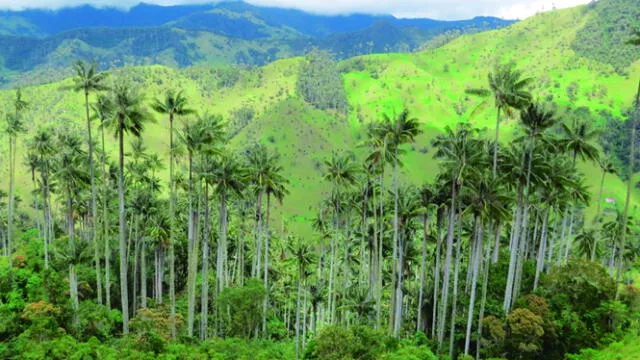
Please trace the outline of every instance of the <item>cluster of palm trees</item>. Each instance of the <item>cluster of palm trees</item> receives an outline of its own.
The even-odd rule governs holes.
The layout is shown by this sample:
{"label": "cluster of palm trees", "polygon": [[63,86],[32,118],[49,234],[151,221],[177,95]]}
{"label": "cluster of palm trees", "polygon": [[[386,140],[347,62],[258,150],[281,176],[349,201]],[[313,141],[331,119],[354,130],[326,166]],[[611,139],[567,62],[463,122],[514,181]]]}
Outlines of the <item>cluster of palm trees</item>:
{"label": "cluster of palm trees", "polygon": [[[210,244],[216,239],[217,248],[215,261],[216,277],[214,299],[229,285],[242,285],[246,274],[245,265],[251,263],[251,276],[264,279],[265,290],[269,288],[269,223],[272,200],[281,201],[288,192],[279,156],[259,144],[238,156],[226,147],[228,140],[222,119],[208,113],[197,114],[190,109],[183,93],[170,90],[147,107],[143,97],[125,80],[107,86],[106,74],[97,72],[95,64],[77,62],[73,86],[65,88],[84,93],[87,127],[87,146],[76,129],[42,128],[27,142],[27,160],[34,184],[35,225],[43,239],[44,267],[50,267],[50,247],[63,232],[68,242],[66,248],[55,253],[67,263],[74,326],[78,325],[79,300],[77,266],[86,258],[86,251],[93,248],[96,300],[108,308],[112,307],[111,244],[117,233],[120,295],[124,334],[128,333],[130,314],[149,305],[147,291],[152,288],[154,304],[161,305],[163,301],[163,283],[168,282],[172,333],[176,335],[176,268],[175,246],[186,238],[187,335],[194,335],[197,277],[202,279],[201,297],[200,338],[209,336],[209,290]],[[169,118],[169,170],[168,203],[159,173],[165,168],[159,155],[149,153],[142,138],[145,125],[155,119],[150,109]],[[244,217],[249,217],[251,205],[255,216],[255,230],[242,236],[254,235],[254,241],[232,245],[235,252],[230,254],[228,240],[230,207],[245,209]],[[16,142],[19,134],[25,131],[20,113],[28,105],[18,90],[15,101],[16,113],[8,118],[8,132],[10,136],[11,180],[15,174]],[[116,137],[118,161],[111,163],[104,136],[110,131]],[[13,185],[10,181],[8,240],[12,239]],[[93,121],[98,121],[101,142],[99,148],[92,137]],[[55,216],[55,199],[64,204],[63,221]],[[169,281],[164,281],[165,251],[168,247]],[[179,160],[184,160],[186,177],[176,171]],[[269,300],[265,297],[263,320],[266,326]],[[7,242],[3,247],[6,254],[17,247]],[[248,246],[254,249],[251,262],[246,262]],[[182,129],[174,129],[175,118],[182,118]],[[146,265],[153,247],[154,267]],[[153,268],[152,287],[148,286],[149,273]],[[125,135],[131,138],[130,149],[126,148]],[[101,171],[95,171],[96,162],[101,166]],[[218,232],[211,231],[217,223]],[[178,193],[186,194],[178,200]]]}
{"label": "cluster of palm trees", "polygon": [[[419,124],[406,110],[394,119],[387,118],[369,125],[365,145],[369,153],[364,162],[358,163],[353,153],[335,154],[325,165],[325,177],[331,184],[331,194],[322,205],[314,224],[321,241],[312,257],[302,255],[308,247],[301,245],[295,253],[301,258],[299,271],[303,284],[302,297],[316,298],[319,287],[327,292],[311,309],[313,323],[349,325],[356,322],[383,328],[383,321],[395,337],[416,330],[430,333],[444,352],[446,334],[451,357],[459,345],[468,356],[474,342],[477,357],[480,353],[482,326],[486,310],[490,268],[500,261],[506,262],[506,284],[502,301],[502,314],[510,312],[517,298],[536,289],[543,274],[556,265],[564,264],[573,256],[608,264],[620,276],[638,252],[637,245],[624,243],[625,234],[632,233],[632,223],[625,210],[612,219],[603,217],[600,205],[593,222],[586,223],[584,212],[592,197],[578,168],[578,161],[597,162],[602,170],[602,178],[617,171],[608,159],[601,159],[597,144],[599,132],[585,119],[562,119],[548,106],[534,102],[526,88],[530,81],[511,65],[501,65],[489,74],[489,89],[472,89],[467,93],[495,100],[498,115],[496,130],[500,125],[502,114],[519,117],[518,131],[510,145],[498,148],[498,130],[494,141],[489,141],[483,131],[465,122],[447,129],[432,142],[442,168],[434,183],[421,186],[399,185],[398,174],[404,148],[421,133]],[[459,304],[465,304],[464,344],[457,344]],[[531,263],[535,268],[532,280],[524,281],[525,263]],[[312,281],[307,274],[313,265],[318,269]],[[601,203],[604,183],[602,179],[597,202]],[[466,279],[461,279],[461,272],[466,270]]]}
{"label": "cluster of palm trees", "polygon": [[[434,182],[417,187],[401,180],[402,156],[421,133],[420,122],[407,111],[369,123],[361,150],[368,155],[362,160],[353,153],[334,153],[324,164],[325,178],[332,188],[313,222],[316,237],[307,239],[275,234],[271,227],[273,200],[280,202],[289,193],[278,155],[258,144],[237,155],[230,151],[222,117],[190,109],[185,93],[171,90],[149,104],[126,80],[107,83],[106,75],[97,71],[95,64],[79,62],[71,90],[83,93],[86,112],[86,146],[78,131],[41,128],[27,142],[27,160],[34,186],[34,223],[43,241],[43,267],[52,267],[52,258],[62,259],[67,268],[74,327],[79,323],[78,265],[93,251],[96,301],[108,308],[118,303],[122,312],[124,335],[129,331],[129,318],[142,307],[164,307],[164,287],[168,282],[171,334],[176,337],[180,320],[176,305],[177,291],[185,289],[187,336],[193,336],[198,323],[200,339],[224,334],[228,312],[215,301],[227,287],[244,286],[247,276],[263,280],[262,323],[250,332],[268,337],[271,318],[283,319],[287,329],[294,329],[298,355],[309,335],[328,324],[365,324],[387,330],[397,338],[417,330],[429,334],[440,348],[453,357],[457,349],[480,356],[483,317],[508,313],[520,295],[536,290],[544,273],[573,256],[602,262],[620,277],[638,250],[626,240],[633,230],[629,210],[632,176],[624,209],[614,219],[602,216],[601,205],[605,175],[617,173],[610,161],[601,158],[596,143],[599,132],[583,119],[561,119],[550,107],[534,102],[527,88],[531,81],[511,65],[499,65],[489,76],[487,89],[468,89],[468,94],[482,97],[481,109],[493,99],[497,114],[495,138],[490,141],[483,131],[466,122],[445,130],[431,143],[441,168]],[[7,117],[9,141],[9,185],[6,234],[2,250],[9,256],[14,249],[16,143],[24,131],[23,112],[29,105],[17,90],[13,110]],[[146,125],[154,119],[153,112],[168,118],[169,181],[166,187],[160,177],[166,166],[160,156],[148,152],[142,137]],[[579,161],[598,162],[602,171],[596,215],[591,223],[585,220],[584,210],[592,198],[577,167]],[[487,307],[491,270],[504,263],[506,281],[500,306]],[[519,126],[509,145],[499,146],[500,124],[505,116],[519,119]],[[104,140],[109,130],[116,138],[117,161],[112,162]],[[113,298],[111,266],[118,262],[119,301]],[[532,279],[525,278],[527,263],[535,268]],[[640,105],[640,85],[633,120],[637,121]],[[282,290],[283,277],[295,291]],[[280,256],[277,264],[270,262],[274,252]],[[289,272],[280,272],[291,259]],[[100,141],[92,133],[97,127]],[[117,237],[117,250],[111,246]]]}

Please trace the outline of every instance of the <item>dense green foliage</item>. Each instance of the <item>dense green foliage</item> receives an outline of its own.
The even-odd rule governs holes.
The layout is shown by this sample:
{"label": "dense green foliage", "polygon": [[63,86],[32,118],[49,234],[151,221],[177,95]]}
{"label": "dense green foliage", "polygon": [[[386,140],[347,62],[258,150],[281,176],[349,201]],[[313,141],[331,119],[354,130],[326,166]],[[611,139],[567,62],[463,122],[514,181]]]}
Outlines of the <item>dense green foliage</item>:
{"label": "dense green foliage", "polygon": [[[639,249],[631,180],[625,202],[601,209],[606,185],[621,183],[615,168],[603,156],[597,143],[609,144],[590,115],[606,110],[638,120],[626,111],[630,94],[587,78],[581,83],[568,75],[540,74],[537,62],[524,66],[500,61],[480,76],[464,77],[477,49],[501,40],[492,34],[464,37],[436,51],[409,55],[369,56],[337,64],[316,52],[305,59],[293,59],[254,69],[201,68],[178,71],[156,66],[97,74],[90,64],[78,63],[73,81],[0,94],[10,112],[5,125],[8,192],[2,194],[0,307],[3,357],[203,358],[416,359],[452,358],[561,359],[584,348],[605,346],[638,329],[640,294],[633,282]],[[574,24],[573,10],[540,16],[500,32],[509,40],[526,27],[553,19]],[[618,159],[619,173],[630,173],[616,144],[607,150]],[[483,96],[480,105],[465,94]],[[616,74],[606,81],[625,83]],[[575,26],[558,37],[570,37]]]}
{"label": "dense green foliage", "polygon": [[634,30],[640,27],[640,20],[637,15],[638,4],[634,1],[622,0],[609,0],[607,1],[594,1],[589,5],[585,6],[583,11],[596,13],[589,17],[583,29],[578,32],[572,46],[581,56],[612,65],[618,72],[622,72],[640,56],[640,49],[624,45],[629,39],[629,34]]}
{"label": "dense green foliage", "polygon": [[329,53],[321,51],[312,51],[306,58],[301,66],[299,78],[297,86],[297,91],[308,103],[321,110],[326,110],[330,109],[345,113],[347,110],[347,100],[341,75],[336,64]]}

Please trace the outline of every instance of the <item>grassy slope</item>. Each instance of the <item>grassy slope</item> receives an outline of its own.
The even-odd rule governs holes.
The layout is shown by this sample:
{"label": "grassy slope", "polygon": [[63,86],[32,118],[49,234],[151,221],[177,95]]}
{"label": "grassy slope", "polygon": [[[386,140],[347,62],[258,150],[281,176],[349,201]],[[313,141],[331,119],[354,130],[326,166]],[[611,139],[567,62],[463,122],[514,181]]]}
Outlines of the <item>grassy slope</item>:
{"label": "grassy slope", "polygon": [[570,360],[640,360],[640,338],[638,337],[629,336],[624,341],[611,344],[607,348],[600,350],[587,349],[582,351],[580,355],[569,355]]}
{"label": "grassy slope", "polygon": [[[257,118],[231,141],[234,148],[241,149],[259,141],[274,147],[283,155],[286,172],[291,181],[291,193],[281,210],[292,223],[294,229],[309,234],[307,218],[311,216],[327,187],[322,179],[321,162],[335,150],[352,149],[359,143],[363,124],[386,113],[399,112],[404,104],[423,122],[425,132],[404,158],[406,179],[414,183],[430,180],[436,172],[437,163],[433,161],[429,141],[445,126],[461,121],[470,121],[481,127],[493,127],[495,112],[489,108],[471,118],[471,113],[479,101],[464,96],[464,88],[484,85],[487,71],[498,61],[515,60],[529,75],[538,79],[534,93],[541,99],[551,96],[562,107],[586,106],[593,110],[606,109],[617,115],[623,107],[630,105],[635,81],[640,75],[640,62],[631,67],[631,78],[623,78],[615,74],[610,66],[577,57],[569,44],[591,14],[583,7],[542,14],[505,29],[462,37],[441,48],[417,54],[373,55],[347,61],[345,67],[356,61],[364,63],[364,71],[352,71],[345,74],[345,84],[352,109],[347,119],[312,109],[297,98],[295,88],[299,59],[282,60],[243,75],[242,80],[231,88],[219,88],[210,69],[176,70],[159,66],[135,68],[128,71],[128,75],[137,80],[149,98],[159,95],[168,87],[185,89],[195,109],[219,113],[228,118],[233,111],[243,106],[250,106],[256,110]],[[30,129],[53,123],[66,126],[76,126],[83,132],[81,95],[62,92],[57,90],[68,81],[25,89],[25,96],[32,104],[28,116]],[[158,122],[148,127],[144,137],[151,151],[166,155],[168,137],[166,120],[158,117]],[[617,178],[610,177],[606,183],[605,195],[623,203],[626,186]],[[596,195],[600,171],[592,164],[582,164],[581,168],[588,176],[588,183]],[[29,196],[29,174],[22,168],[18,177],[18,195]],[[573,104],[568,98],[565,87],[574,82],[579,83],[579,91]],[[513,135],[515,120],[507,120],[501,137],[505,142]],[[594,98],[590,94],[595,86],[606,86],[606,97]],[[13,93],[5,91],[0,93],[0,103],[8,104]],[[2,166],[2,187],[6,186],[6,166]],[[640,200],[640,193],[635,192],[634,201]]]}

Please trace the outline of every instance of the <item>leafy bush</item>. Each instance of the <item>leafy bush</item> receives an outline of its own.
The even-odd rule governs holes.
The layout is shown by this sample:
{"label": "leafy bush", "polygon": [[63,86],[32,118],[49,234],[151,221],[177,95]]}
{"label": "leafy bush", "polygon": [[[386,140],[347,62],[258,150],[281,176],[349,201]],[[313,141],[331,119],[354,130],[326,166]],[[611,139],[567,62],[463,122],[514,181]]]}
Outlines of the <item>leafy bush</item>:
{"label": "leafy bush", "polygon": [[252,332],[259,324],[261,320],[262,308],[262,304],[265,294],[264,287],[261,281],[254,279],[249,279],[244,287],[233,287],[227,288],[220,294],[219,301],[221,309],[229,309],[231,328],[228,331],[230,335],[250,338]]}

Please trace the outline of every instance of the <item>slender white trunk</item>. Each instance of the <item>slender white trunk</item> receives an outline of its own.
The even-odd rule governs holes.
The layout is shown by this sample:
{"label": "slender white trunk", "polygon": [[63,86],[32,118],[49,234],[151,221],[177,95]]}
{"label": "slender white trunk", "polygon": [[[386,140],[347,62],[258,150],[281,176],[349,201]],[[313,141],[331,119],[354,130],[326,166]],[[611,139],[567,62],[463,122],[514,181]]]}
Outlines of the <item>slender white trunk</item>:
{"label": "slender white trunk", "polygon": [[210,218],[210,210],[208,197],[209,197],[208,185],[205,181],[204,200],[204,226],[203,235],[202,258],[202,266],[201,303],[200,337],[201,340],[206,340],[208,336],[208,308],[209,292],[208,294],[209,287],[208,280],[209,260],[209,256]]}
{"label": "slender white trunk", "polygon": [[[460,227],[461,227],[462,220],[460,219],[459,223],[458,232],[458,238],[456,244],[456,253],[454,263],[455,270],[454,271],[453,291],[452,302],[452,308],[450,325],[449,342],[449,356],[452,360],[454,357],[454,345],[456,324],[457,312],[457,305],[459,282],[459,276],[461,260],[461,253],[462,235]],[[446,317],[442,318],[446,320]]]}
{"label": "slender white trunk", "polygon": [[424,287],[426,267],[427,246],[428,230],[428,217],[429,216],[425,215],[423,221],[423,239],[420,271],[419,278],[419,292],[417,308],[417,320],[416,331],[422,331],[422,309],[423,303]]}
{"label": "slender white trunk", "polygon": [[571,205],[567,204],[566,203],[562,222],[562,227],[560,239],[560,243],[557,256],[556,259],[556,264],[559,265],[561,264],[563,259],[562,259],[564,252],[564,245],[566,241],[566,231],[568,218],[568,214],[570,206]]}
{"label": "slender white trunk", "polygon": [[[129,330],[129,308],[127,270],[127,247],[126,220],[124,185],[124,147],[123,130],[120,130],[118,135],[119,139],[119,171],[118,182],[119,204],[119,239],[120,261],[120,279],[121,301],[121,307],[123,319],[123,334],[128,334]],[[124,120],[120,119],[120,123]]]}
{"label": "slender white trunk", "polygon": [[470,291],[471,291],[468,312],[467,326],[466,330],[465,345],[465,355],[468,355],[470,346],[471,334],[475,304],[478,275],[479,275],[479,263],[482,258],[483,248],[483,227],[480,220],[476,218],[476,238],[474,246],[473,255],[474,260],[473,260],[472,283]]}
{"label": "slender white trunk", "polygon": [[295,343],[296,359],[300,359],[300,313],[301,293],[302,283],[301,279],[302,275],[302,269],[299,269],[298,277],[297,298],[296,303],[295,338]]}
{"label": "slender white trunk", "polygon": [[520,236],[519,235],[519,231],[521,227],[522,205],[522,194],[520,189],[519,194],[518,204],[516,209],[515,220],[512,227],[510,251],[510,257],[505,294],[503,305],[503,309],[507,314],[511,307],[515,278]]}
{"label": "slender white trunk", "polygon": [[500,241],[503,223],[501,221],[498,225],[495,236],[494,248],[492,254],[491,262],[492,264],[496,264],[498,262],[499,258]]}
{"label": "slender white trunk", "polygon": [[539,248],[537,256],[536,270],[535,274],[534,285],[534,292],[537,288],[539,283],[540,274],[544,268],[544,263],[546,251],[547,243],[548,220],[550,209],[546,209],[544,217],[542,226],[542,230]]}
{"label": "slender white trunk", "polygon": [[455,180],[452,180],[451,202],[449,210],[449,220],[446,246],[445,261],[443,271],[442,296],[442,303],[439,317],[438,340],[439,347],[441,348],[443,344],[448,302],[451,262],[453,247],[454,230],[455,220],[456,189],[456,184]]}
{"label": "slender white trunk", "polygon": [[173,124],[174,116],[171,112],[169,115],[170,129],[170,205],[169,203],[170,211],[170,230],[169,253],[169,270],[170,274],[169,285],[170,307],[170,313],[171,335],[172,339],[175,339],[177,335],[176,322],[176,308],[175,285],[175,245],[177,228],[175,219],[176,215],[176,188],[174,171],[175,157],[173,135],[174,137],[174,131]]}
{"label": "slender white trunk", "polygon": [[[438,225],[438,231],[436,239],[436,251],[434,271],[433,298],[432,318],[431,331],[431,337],[434,338],[436,337],[436,330],[438,322],[438,312],[440,281],[440,264],[442,241],[441,227],[442,226]],[[437,221],[441,221],[440,216]]]}
{"label": "slender white trunk", "polygon": [[267,314],[269,298],[268,273],[269,275],[269,243],[270,237],[269,228],[270,206],[270,194],[267,194],[267,205],[265,237],[264,262],[264,266],[263,279],[265,295],[263,302],[263,313],[262,330],[264,335],[267,336]]}
{"label": "slender white trunk", "polygon": [[144,240],[141,245],[140,271],[141,281],[140,289],[141,299],[141,307],[146,309],[147,305],[147,277],[146,271],[147,267],[146,262],[146,243]]}
{"label": "slender white trunk", "polygon": [[573,234],[573,232],[575,213],[576,210],[574,206],[571,210],[571,212],[569,224],[569,229],[568,236],[566,241],[566,245],[564,257],[564,262],[565,264],[568,260],[572,245],[573,239],[572,240]]}

